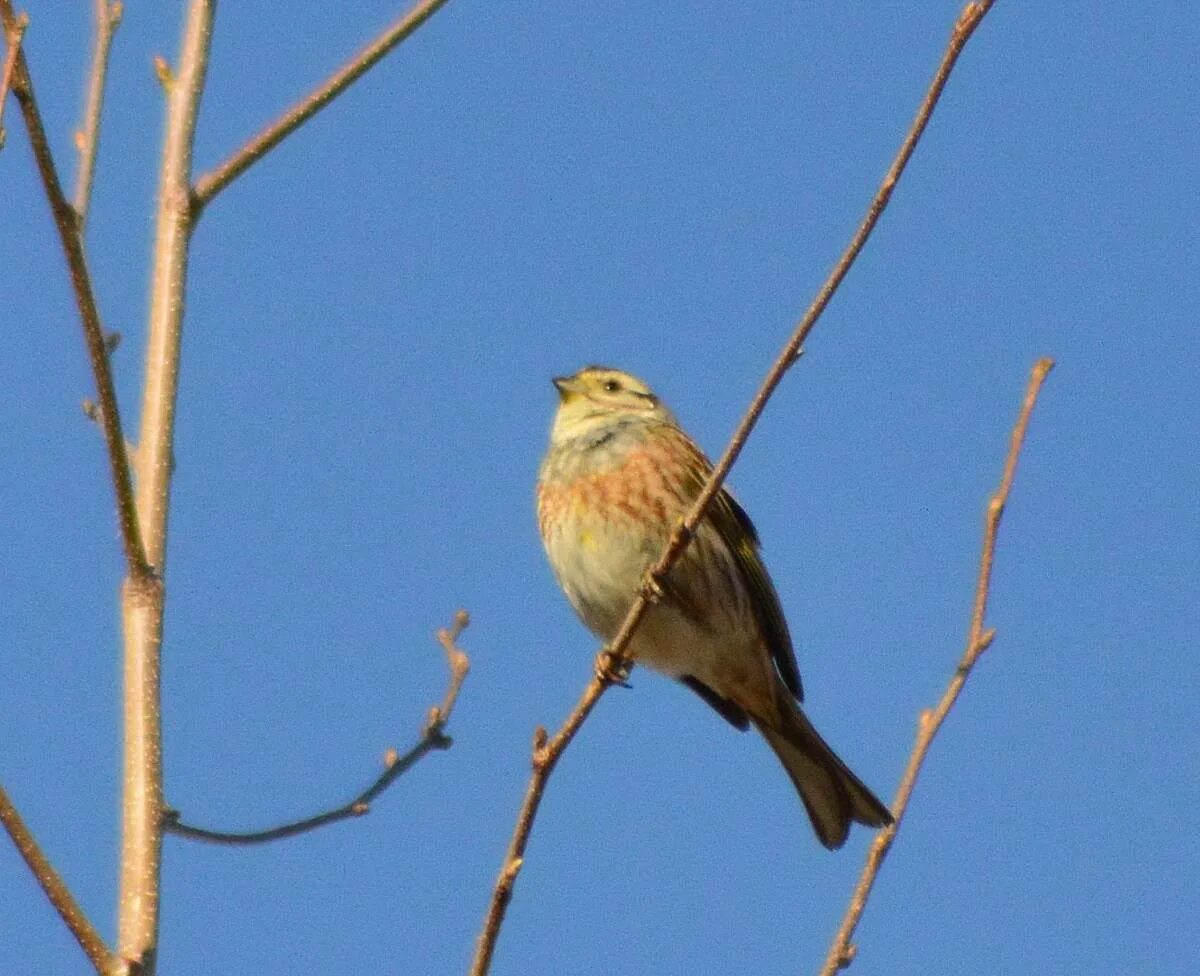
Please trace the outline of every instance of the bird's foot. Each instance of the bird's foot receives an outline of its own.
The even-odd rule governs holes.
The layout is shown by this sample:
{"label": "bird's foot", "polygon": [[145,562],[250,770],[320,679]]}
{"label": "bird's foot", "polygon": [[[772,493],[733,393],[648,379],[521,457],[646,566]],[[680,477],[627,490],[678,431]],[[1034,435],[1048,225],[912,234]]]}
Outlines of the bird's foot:
{"label": "bird's foot", "polygon": [[633,662],[628,658],[615,656],[606,647],[598,653],[595,663],[595,674],[597,679],[607,684],[614,684],[626,688],[632,686],[627,682],[633,667]]}

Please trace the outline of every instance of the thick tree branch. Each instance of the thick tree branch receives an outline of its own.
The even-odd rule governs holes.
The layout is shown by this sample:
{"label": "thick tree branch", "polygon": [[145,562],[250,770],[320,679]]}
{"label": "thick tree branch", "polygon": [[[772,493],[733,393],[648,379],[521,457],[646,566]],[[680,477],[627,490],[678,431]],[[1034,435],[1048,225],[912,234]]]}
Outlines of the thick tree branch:
{"label": "thick tree branch", "polygon": [[[105,338],[84,252],[75,210],[64,196],[36,100],[32,81],[23,52],[17,47],[12,72],[12,91],[21,108],[33,151],[67,260],[95,382],[100,409],[100,420],[104,433],[116,498],[123,545],[130,577],[144,584],[152,575],[141,538],[117,401]],[[0,19],[7,35],[11,36],[20,22],[13,12],[11,0],[0,0]]]}
{"label": "thick tree branch", "polygon": [[76,134],[76,147],[79,153],[79,160],[73,205],[76,212],[79,232],[83,233],[87,220],[99,143],[100,122],[112,41],[123,14],[122,0],[95,0],[95,30],[92,60],[85,103],[83,126]]}
{"label": "thick tree branch", "polygon": [[891,848],[908,806],[917,779],[933,740],[956,701],[977,660],[993,641],[996,631],[984,628],[996,540],[1001,518],[1008,499],[1031,414],[1044,381],[1055,363],[1044,357],[1035,364],[1018,418],[1012,433],[1000,485],[990,500],[986,513],[980,565],[965,652],[936,708],[923,710],[919,719],[917,738],[892,806],[894,822],[877,834],[868,853],[866,865],[853,893],[851,901],[819,975],[834,976],[853,961],[856,949],[851,941],[883,862]]}
{"label": "thick tree branch", "polygon": [[561,755],[610,683],[622,680],[632,663],[624,656],[629,641],[674,562],[679,558],[724,482],[776,387],[801,354],[802,346],[873,231],[921,137],[960,54],[995,0],[967,4],[956,22],[950,41],[915,117],[864,218],[853,237],[766,376],[700,495],[671,537],[658,561],[647,571],[643,585],[615,638],[598,659],[596,674],[559,732],[549,742],[541,729],[535,736],[533,770],[505,859],[494,886],[470,971],[471,976],[483,976],[488,972],[497,939],[548,777]]}
{"label": "thick tree branch", "polygon": [[121,867],[117,954],[142,976],[153,976],[156,964],[160,871],[163,822],[160,673],[165,565],[174,430],[189,243],[193,224],[190,202],[191,156],[197,116],[206,70],[216,0],[191,0],[186,16],[178,68],[167,94],[165,135],[158,196],[141,431],[137,452],[137,512],[148,559],[158,573],[151,580],[127,579],[122,594],[124,633],[124,765]]}
{"label": "thick tree branch", "polygon": [[371,785],[345,804],[320,814],[262,831],[243,833],[224,832],[194,826],[181,821],[176,811],[166,811],[165,831],[187,838],[229,845],[251,845],[291,837],[329,824],[364,815],[370,811],[370,804],[400,777],[429,752],[449,748],[452,741],[445,733],[445,728],[450,719],[462,684],[469,670],[469,657],[457,645],[457,640],[469,623],[469,614],[459,610],[450,629],[438,630],[437,637],[446,655],[449,672],[449,682],[442,703],[430,709],[418,742],[402,756],[390,749],[385,756],[385,769]]}
{"label": "thick tree branch", "polygon": [[14,844],[53,906],[78,942],[100,976],[109,976],[113,958],[103,939],[93,926],[41,849],[4,790],[0,786],[0,821],[12,839]]}
{"label": "thick tree branch", "polygon": [[445,4],[448,0],[421,0],[408,12],[398,19],[306,97],[294,105],[222,163],[198,179],[193,192],[193,205],[197,213],[227,186],[268,153],[285,138],[332,101],[398,45],[405,40]]}

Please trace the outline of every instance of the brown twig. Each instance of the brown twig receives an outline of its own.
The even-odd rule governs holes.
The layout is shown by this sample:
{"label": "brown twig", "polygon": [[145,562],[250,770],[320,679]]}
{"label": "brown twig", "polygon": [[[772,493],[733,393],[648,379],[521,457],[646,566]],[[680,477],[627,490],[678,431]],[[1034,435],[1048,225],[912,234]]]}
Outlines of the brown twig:
{"label": "brown twig", "polygon": [[319,86],[231,155],[228,159],[198,179],[193,190],[193,205],[197,214],[219,193],[253,164],[258,161],[290,134],[332,101],[399,44],[404,41],[445,4],[448,0],[421,0],[413,8],[388,27]]}
{"label": "brown twig", "polygon": [[103,939],[93,926],[43,852],[4,790],[0,786],[0,819],[22,857],[52,904],[87,956],[100,976],[109,976],[114,959]]}
{"label": "brown twig", "polygon": [[699,496],[672,535],[659,560],[647,571],[643,584],[615,638],[597,660],[596,673],[559,733],[547,742],[543,731],[535,739],[533,769],[506,856],[492,893],[470,971],[471,976],[483,976],[487,973],[528,839],[548,777],[558,759],[609,684],[626,674],[632,662],[623,656],[628,643],[674,562],[680,557],[733,466],[773,392],[787,372],[800,357],[804,343],[874,229],[922,135],[962,49],[995,0],[968,4],[960,15],[944,55],[916,115],[861,224],[771,368]]}
{"label": "brown twig", "polygon": [[5,25],[6,54],[0,73],[0,149],[5,143],[5,133],[3,122],[4,110],[11,87],[13,75],[24,34],[29,24],[29,16],[23,11],[15,20],[11,28]]}
{"label": "brown twig", "polygon": [[555,736],[549,740],[545,729],[539,726],[534,733],[532,756],[532,771],[500,872],[495,883],[470,970],[470,976],[483,976],[489,971],[497,940],[516,881],[524,860],[524,854],[548,779],[559,759],[607,688],[610,660],[606,652],[602,652],[597,662],[597,674],[587,686],[581,698]]}
{"label": "brown twig", "polygon": [[445,652],[449,671],[449,681],[446,693],[441,704],[430,709],[418,742],[402,756],[390,749],[385,756],[385,770],[373,783],[348,802],[329,811],[267,830],[245,833],[224,832],[194,826],[181,821],[176,811],[167,811],[165,826],[167,832],[192,839],[230,845],[250,845],[291,837],[336,822],[364,815],[369,812],[371,803],[402,775],[429,752],[450,748],[451,740],[443,731],[449,721],[460,690],[470,666],[468,655],[457,646],[457,640],[469,623],[467,611],[459,610],[450,629],[438,630],[437,637]]}
{"label": "brown twig", "polygon": [[76,146],[79,153],[79,161],[73,205],[76,212],[79,232],[83,233],[88,214],[99,142],[100,121],[112,41],[123,14],[122,0],[95,0],[95,29],[93,53],[85,104],[83,126],[76,134]]}
{"label": "brown twig", "polygon": [[892,806],[894,822],[876,836],[868,853],[866,864],[854,891],[848,908],[820,972],[820,976],[834,976],[854,959],[855,948],[851,941],[882,864],[891,848],[908,806],[918,776],[933,740],[959,696],[977,660],[993,641],[996,631],[985,627],[986,613],[997,533],[1012,485],[1031,414],[1044,381],[1054,364],[1050,358],[1043,358],[1034,365],[1019,415],[1013,430],[1000,484],[990,500],[986,512],[980,564],[965,652],[936,708],[923,710],[920,714],[916,741]]}
{"label": "brown twig", "polygon": [[[22,111],[37,164],[67,260],[98,395],[101,419],[116,497],[122,540],[130,577],[145,582],[153,575],[144,551],[124,445],[124,440],[103,329],[81,240],[75,209],[64,196],[35,97],[32,81],[23,52],[19,47],[13,62],[11,85]],[[19,21],[13,12],[11,0],[0,0],[0,16],[5,32],[11,36]]]}

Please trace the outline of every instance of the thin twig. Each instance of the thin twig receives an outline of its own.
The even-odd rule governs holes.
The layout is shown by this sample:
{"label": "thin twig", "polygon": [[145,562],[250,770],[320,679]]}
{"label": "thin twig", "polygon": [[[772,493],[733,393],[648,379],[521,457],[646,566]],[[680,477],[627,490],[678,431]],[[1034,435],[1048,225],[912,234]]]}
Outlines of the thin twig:
{"label": "thin twig", "polygon": [[14,70],[24,34],[29,24],[28,13],[22,12],[16,19],[11,28],[5,27],[6,54],[0,74],[0,149],[5,143],[5,133],[3,122],[4,110],[11,87]]}
{"label": "thin twig", "polygon": [[869,850],[865,867],[853,893],[850,903],[820,972],[820,976],[834,976],[850,964],[856,952],[852,938],[883,862],[891,848],[908,806],[917,779],[933,740],[956,701],[977,660],[993,641],[996,630],[984,627],[996,540],[1002,515],[1008,499],[1032,411],[1044,381],[1055,363],[1044,357],[1034,365],[1018,418],[1013,430],[1000,484],[990,501],[986,512],[980,564],[965,652],[935,709],[925,709],[920,714],[916,741],[892,806],[894,822],[877,835]]}
{"label": "thin twig", "polygon": [[799,360],[804,343],[874,229],[922,135],[962,49],[995,0],[969,4],[960,15],[936,73],[897,154],[858,229],[771,368],[699,496],[672,535],[658,561],[647,571],[643,584],[615,638],[598,657],[596,673],[559,733],[546,743],[544,731],[535,742],[533,770],[504,863],[495,883],[470,971],[471,976],[483,976],[487,973],[527,842],[548,777],[560,755],[610,683],[619,680],[633,664],[624,654],[630,640],[670,568],[683,552],[740,453],[766,405],[785,373]]}
{"label": "thin twig", "polygon": [[525,851],[547,782],[559,759],[608,686],[607,653],[602,652],[597,663],[597,674],[587,686],[581,698],[553,739],[548,740],[546,730],[538,726],[534,734],[532,756],[532,771],[500,872],[497,878],[470,970],[470,976],[484,976],[489,970],[500,930],[520,870],[523,865]]}
{"label": "thin twig", "polygon": [[100,976],[109,976],[114,959],[103,939],[91,923],[43,852],[4,790],[0,786],[0,819],[22,857],[52,904],[87,956]]}
{"label": "thin twig", "polygon": [[449,671],[449,681],[446,693],[441,704],[430,709],[418,742],[402,756],[390,749],[385,756],[385,770],[371,785],[345,804],[320,814],[262,831],[243,833],[217,831],[181,822],[177,811],[166,811],[165,831],[187,838],[229,845],[251,845],[291,837],[336,822],[364,815],[369,812],[371,803],[394,782],[429,752],[449,748],[452,742],[444,730],[451,717],[462,684],[469,670],[469,657],[457,645],[457,640],[469,623],[467,611],[459,610],[450,629],[438,630],[437,637],[445,652]]}
{"label": "thin twig", "polygon": [[[138,522],[131,479],[124,447],[125,443],[103,329],[80,235],[74,208],[64,196],[35,97],[32,81],[23,52],[18,47],[12,74],[12,90],[21,108],[34,154],[67,260],[97,390],[100,412],[117,504],[123,546],[130,577],[145,584],[152,575],[151,565],[147,561]],[[0,16],[6,33],[11,35],[20,19],[14,16],[11,0],[0,0]]]}
{"label": "thin twig", "polygon": [[95,0],[95,29],[92,61],[89,76],[82,129],[76,133],[76,146],[79,153],[79,162],[73,204],[80,234],[84,232],[89,208],[99,142],[100,121],[112,41],[123,14],[122,0]]}
{"label": "thin twig", "polygon": [[413,8],[388,27],[319,86],[231,155],[228,159],[198,179],[193,190],[193,205],[197,214],[218,194],[252,165],[268,153],[285,138],[333,100],[398,45],[405,40],[445,4],[448,0],[421,0]]}

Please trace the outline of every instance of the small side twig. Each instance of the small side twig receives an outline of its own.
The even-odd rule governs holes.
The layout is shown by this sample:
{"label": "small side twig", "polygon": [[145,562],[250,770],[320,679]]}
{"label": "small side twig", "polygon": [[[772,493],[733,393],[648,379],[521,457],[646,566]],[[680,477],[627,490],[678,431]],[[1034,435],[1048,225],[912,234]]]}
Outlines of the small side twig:
{"label": "small side twig", "polygon": [[76,901],[63,881],[50,863],[4,790],[0,786],[0,820],[30,870],[54,907],[85,953],[100,976],[107,976],[111,972],[114,960],[105,942]]}
{"label": "small side twig", "polygon": [[88,80],[82,129],[76,132],[76,147],[79,153],[79,163],[73,202],[81,235],[87,220],[99,143],[100,122],[112,41],[123,14],[123,3],[119,0],[95,0],[95,29],[92,61]]}
{"label": "small side twig", "polygon": [[6,45],[6,52],[3,66],[0,70],[0,149],[5,144],[5,130],[3,124],[4,110],[11,87],[13,75],[24,34],[29,24],[28,13],[22,12],[15,20],[10,28],[6,23],[4,32]]}
{"label": "small side twig", "polygon": [[609,685],[616,682],[633,665],[624,652],[671,566],[680,557],[731,470],[767,403],[787,371],[799,360],[806,340],[867,241],[886,206],[925,129],[961,51],[995,0],[968,4],[959,17],[946,50],[917,113],[862,222],[772,366],[702,490],[684,519],[672,534],[662,554],[646,574],[643,584],[615,638],[600,655],[595,675],[558,733],[547,742],[543,731],[535,739],[533,769],[506,856],[494,886],[469,973],[473,976],[486,976],[546,782],[559,757]]}
{"label": "small side twig", "polygon": [[916,741],[892,806],[894,822],[877,835],[869,850],[865,867],[855,888],[849,905],[819,975],[834,976],[849,965],[856,954],[852,939],[883,862],[891,848],[906,811],[919,774],[934,738],[959,696],[975,664],[994,639],[996,630],[984,627],[996,540],[1001,519],[1012,485],[1031,414],[1045,379],[1054,365],[1053,360],[1044,357],[1034,365],[1017,421],[1013,429],[1000,483],[987,508],[979,570],[965,652],[936,707],[920,712]]}
{"label": "small side twig", "polygon": [[196,215],[218,194],[252,165],[268,153],[285,138],[332,101],[397,46],[411,35],[445,4],[448,0],[421,0],[413,8],[388,27],[319,86],[232,154],[228,159],[198,179],[193,190],[193,208]]}
{"label": "small side twig", "polygon": [[177,811],[167,810],[164,828],[167,832],[191,839],[230,845],[252,845],[295,836],[329,824],[364,815],[369,812],[371,803],[430,751],[448,749],[453,741],[444,733],[470,666],[468,655],[457,646],[457,640],[469,623],[469,614],[461,609],[455,616],[452,627],[437,631],[437,638],[445,653],[449,670],[449,683],[441,704],[430,709],[418,742],[401,756],[391,749],[385,755],[385,770],[365,789],[345,804],[313,816],[262,831],[243,833],[218,831],[187,824],[180,819]]}
{"label": "small side twig", "polygon": [[[21,108],[33,151],[68,264],[96,386],[111,473],[116,497],[122,540],[130,577],[143,583],[153,576],[144,550],[124,447],[125,443],[109,361],[104,332],[80,235],[75,209],[65,198],[37,104],[32,82],[23,51],[17,46],[12,69],[11,86]],[[0,16],[6,35],[12,36],[20,21],[13,11],[11,0],[0,0]]]}

